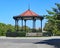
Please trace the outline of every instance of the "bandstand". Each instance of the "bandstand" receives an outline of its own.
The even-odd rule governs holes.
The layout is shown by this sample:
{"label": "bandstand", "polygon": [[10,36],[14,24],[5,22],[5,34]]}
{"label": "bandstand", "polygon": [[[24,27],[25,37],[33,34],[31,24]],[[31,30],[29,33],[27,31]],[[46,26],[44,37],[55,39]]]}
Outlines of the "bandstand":
{"label": "bandstand", "polygon": [[13,16],[13,18],[15,21],[15,28],[17,32],[19,30],[18,25],[19,20],[21,20],[22,22],[21,21],[22,31],[23,31],[23,20],[24,20],[25,26],[25,32],[26,30],[26,21],[28,20],[32,20],[33,22],[33,32],[35,32],[36,26],[35,28],[36,20],[40,20],[41,22],[40,26],[41,24],[41,33],[42,31],[42,21],[44,18],[44,17],[39,15],[32,11],[33,10],[28,9],[28,10],[17,16]]}

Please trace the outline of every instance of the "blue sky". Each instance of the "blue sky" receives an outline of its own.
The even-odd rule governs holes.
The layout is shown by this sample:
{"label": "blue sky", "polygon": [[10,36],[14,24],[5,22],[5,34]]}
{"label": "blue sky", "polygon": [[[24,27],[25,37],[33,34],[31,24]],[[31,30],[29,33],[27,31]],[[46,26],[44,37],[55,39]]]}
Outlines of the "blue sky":
{"label": "blue sky", "polygon": [[[13,15],[14,16],[18,15],[22,13],[28,9],[28,5],[30,4],[30,9],[40,15],[46,15],[47,14],[46,10],[49,9],[47,10],[51,10],[52,7],[56,7],[55,4],[56,3],[60,3],[60,0],[0,0],[0,22],[7,24],[10,24],[14,25],[15,23],[13,19]],[[27,20],[29,21],[27,21],[27,26],[31,27],[32,29],[32,21]],[[38,21],[40,20],[36,21],[36,28],[39,28],[40,26],[40,21]],[[47,20],[45,18],[43,21],[43,28]],[[21,21],[19,21],[19,25],[21,26]]]}

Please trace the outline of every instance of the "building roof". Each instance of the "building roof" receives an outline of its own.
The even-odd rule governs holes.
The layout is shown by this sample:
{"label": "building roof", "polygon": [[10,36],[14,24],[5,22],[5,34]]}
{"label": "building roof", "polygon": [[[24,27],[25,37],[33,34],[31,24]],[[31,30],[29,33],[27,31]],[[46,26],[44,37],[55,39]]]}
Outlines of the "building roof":
{"label": "building roof", "polygon": [[34,17],[34,19],[38,19],[42,20],[43,18],[44,17],[40,16],[34,12],[29,9],[27,10],[21,14],[17,16],[12,17],[15,19],[21,19],[32,20]]}
{"label": "building roof", "polygon": [[28,10],[19,15],[20,16],[39,16],[39,15],[29,9]]}

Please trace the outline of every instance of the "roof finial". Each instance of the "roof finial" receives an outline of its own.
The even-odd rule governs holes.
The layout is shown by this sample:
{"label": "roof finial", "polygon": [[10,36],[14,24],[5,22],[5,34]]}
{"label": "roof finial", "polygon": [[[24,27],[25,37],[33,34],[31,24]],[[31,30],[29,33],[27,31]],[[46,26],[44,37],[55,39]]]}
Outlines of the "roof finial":
{"label": "roof finial", "polygon": [[30,3],[28,6],[28,10],[30,10]]}

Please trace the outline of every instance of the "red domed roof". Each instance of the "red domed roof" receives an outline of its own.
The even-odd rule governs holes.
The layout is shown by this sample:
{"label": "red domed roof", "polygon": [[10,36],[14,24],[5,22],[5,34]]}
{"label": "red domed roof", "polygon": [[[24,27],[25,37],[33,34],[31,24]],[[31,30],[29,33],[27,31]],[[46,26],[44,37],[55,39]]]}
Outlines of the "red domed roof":
{"label": "red domed roof", "polygon": [[20,16],[39,16],[39,15],[29,9],[27,11],[23,12]]}

